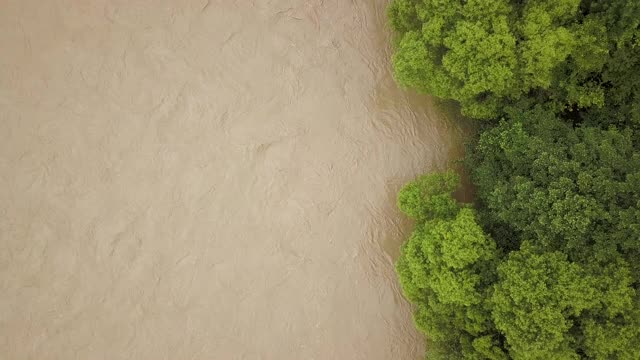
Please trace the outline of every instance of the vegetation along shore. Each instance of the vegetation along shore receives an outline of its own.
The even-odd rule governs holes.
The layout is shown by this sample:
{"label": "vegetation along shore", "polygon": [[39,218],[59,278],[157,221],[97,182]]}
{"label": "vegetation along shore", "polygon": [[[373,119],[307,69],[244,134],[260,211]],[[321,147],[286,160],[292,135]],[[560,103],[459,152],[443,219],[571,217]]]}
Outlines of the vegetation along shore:
{"label": "vegetation along shore", "polygon": [[388,9],[388,21],[395,34],[393,61],[395,77],[400,85],[459,103],[463,116],[477,120],[481,129],[470,144],[464,161],[476,192],[473,203],[461,203],[451,195],[459,185],[459,176],[453,172],[426,174],[405,185],[398,195],[398,207],[415,221],[415,228],[403,246],[396,268],[405,296],[415,305],[415,325],[428,337],[427,359],[640,359],[640,99],[640,2],[631,0],[393,0]]}

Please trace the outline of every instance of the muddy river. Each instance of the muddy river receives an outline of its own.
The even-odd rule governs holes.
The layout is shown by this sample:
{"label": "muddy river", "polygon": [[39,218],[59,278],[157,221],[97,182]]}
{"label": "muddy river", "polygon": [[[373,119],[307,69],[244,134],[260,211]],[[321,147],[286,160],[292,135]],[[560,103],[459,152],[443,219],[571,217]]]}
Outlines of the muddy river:
{"label": "muddy river", "polygon": [[390,37],[385,24],[386,0],[65,0],[0,0],[0,352],[5,359],[150,359],[368,359],[422,359],[424,343],[413,327],[409,306],[401,296],[392,266],[408,224],[395,208],[395,194],[401,184],[421,172],[442,168],[461,153],[462,130],[436,111],[433,101],[396,88],[390,73]]}

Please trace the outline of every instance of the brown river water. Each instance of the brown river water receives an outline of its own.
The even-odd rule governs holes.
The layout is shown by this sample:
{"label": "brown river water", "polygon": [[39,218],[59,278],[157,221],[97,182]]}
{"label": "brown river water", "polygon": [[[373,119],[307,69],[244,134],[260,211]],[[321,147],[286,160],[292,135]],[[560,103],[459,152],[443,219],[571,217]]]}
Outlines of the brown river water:
{"label": "brown river water", "polygon": [[433,100],[398,89],[390,73],[390,36],[385,24],[386,0],[65,0],[0,0],[0,355],[4,359],[150,359],[422,359],[424,343],[412,324],[410,307],[401,296],[392,265],[409,224],[395,208],[395,194],[401,185],[419,173],[443,168],[462,153],[464,130],[436,111]]}

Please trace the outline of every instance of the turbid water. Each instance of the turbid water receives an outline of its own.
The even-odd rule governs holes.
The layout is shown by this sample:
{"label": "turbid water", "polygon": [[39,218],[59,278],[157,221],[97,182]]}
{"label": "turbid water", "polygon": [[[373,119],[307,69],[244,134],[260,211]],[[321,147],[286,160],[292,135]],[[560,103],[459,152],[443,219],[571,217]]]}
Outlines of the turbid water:
{"label": "turbid water", "polygon": [[462,130],[435,111],[432,100],[397,89],[390,73],[390,37],[385,24],[385,0],[192,0],[51,0],[0,0],[0,331],[0,353],[4,359],[226,359],[421,359],[424,346],[411,321],[410,308],[399,292],[392,264],[408,224],[395,208],[395,192],[417,173],[443,168],[461,153]]}

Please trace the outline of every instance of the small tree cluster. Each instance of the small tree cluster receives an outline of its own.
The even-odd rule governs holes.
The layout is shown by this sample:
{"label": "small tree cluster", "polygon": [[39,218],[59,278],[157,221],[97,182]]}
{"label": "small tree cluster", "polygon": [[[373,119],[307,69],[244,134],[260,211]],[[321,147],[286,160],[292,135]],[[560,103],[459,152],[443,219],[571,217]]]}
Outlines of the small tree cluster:
{"label": "small tree cluster", "polygon": [[[604,106],[607,101],[613,104],[624,103],[631,111],[633,107],[624,97],[640,86],[626,77],[627,69],[637,78],[636,70],[639,38],[637,29],[640,22],[640,2],[624,0],[539,0],[533,1],[503,0],[394,0],[389,7],[389,21],[397,36],[397,45],[393,60],[396,78],[401,84],[442,98],[458,100],[465,115],[475,118],[490,119],[502,114],[504,107],[517,105],[540,104],[559,110]],[[615,93],[605,99],[608,92]]]}
{"label": "small tree cluster", "polygon": [[398,207],[417,222],[415,229],[403,246],[396,267],[405,296],[416,306],[415,325],[431,339],[428,354],[430,359],[582,359],[637,359],[639,354],[635,345],[640,343],[640,299],[636,291],[638,283],[626,255],[613,249],[605,256],[585,253],[581,259],[576,253],[569,256],[562,245],[557,250],[544,239],[532,233],[531,237],[517,236],[520,241],[517,250],[507,252],[500,248],[480,224],[475,210],[467,204],[460,204],[451,196],[457,185],[457,176],[450,172],[423,176],[405,186],[398,195]]}

